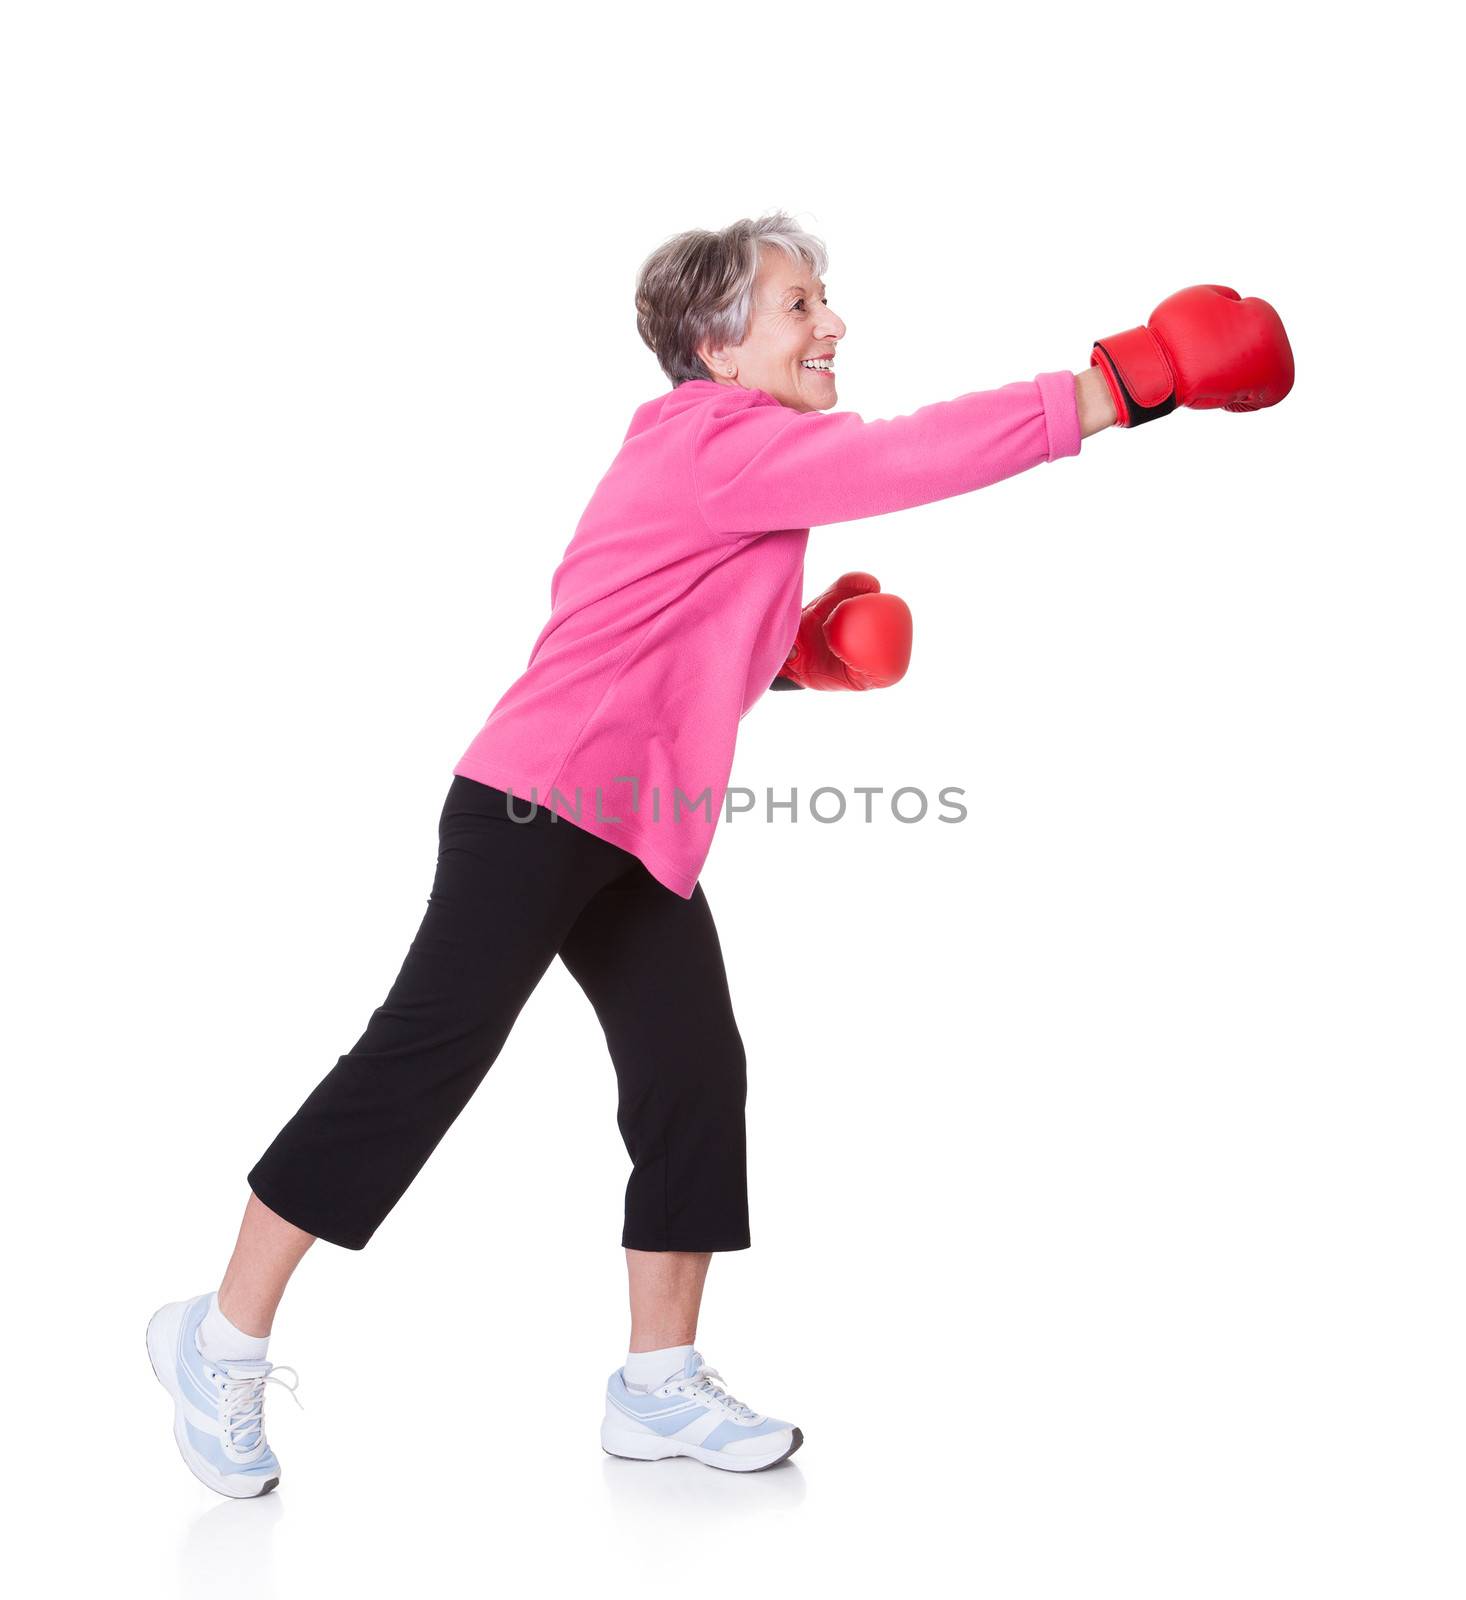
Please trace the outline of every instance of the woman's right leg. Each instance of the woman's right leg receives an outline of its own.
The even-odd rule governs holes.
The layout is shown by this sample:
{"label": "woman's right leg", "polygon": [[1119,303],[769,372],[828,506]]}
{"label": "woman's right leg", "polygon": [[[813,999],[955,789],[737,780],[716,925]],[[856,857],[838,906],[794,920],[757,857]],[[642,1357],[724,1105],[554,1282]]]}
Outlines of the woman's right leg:
{"label": "woman's right leg", "polygon": [[252,1194],[221,1289],[162,1307],[148,1323],[147,1348],[155,1372],[174,1402],[174,1436],[194,1475],[220,1493],[239,1498],[268,1493],[279,1481],[280,1467],[264,1435],[265,1385],[284,1381],[266,1360],[266,1336],[289,1277],[315,1237],[361,1249],[420,1169],[485,1075],[522,1007],[588,900],[640,863],[629,854],[543,809],[521,822],[501,791],[455,776],[439,820],[440,852],[428,909],[395,983],[359,1041],[316,1088],[248,1175]]}
{"label": "woman's right leg", "polygon": [[235,1248],[217,1293],[218,1309],[234,1326],[252,1337],[267,1337],[271,1331],[274,1315],[289,1279],[315,1237],[280,1218],[253,1194],[249,1195]]}
{"label": "woman's right leg", "polygon": [[[455,776],[440,821],[440,853],[427,912],[387,999],[373,1014],[362,1037],[315,1088],[249,1173],[249,1187],[264,1207],[298,1230],[351,1249],[362,1249],[395,1205],[484,1078],[521,1010],[584,908],[601,890],[640,865],[635,857],[542,808],[523,821],[524,802],[509,812],[504,792]],[[283,1258],[267,1252],[257,1272],[244,1260],[235,1287],[241,1301],[266,1302]]]}

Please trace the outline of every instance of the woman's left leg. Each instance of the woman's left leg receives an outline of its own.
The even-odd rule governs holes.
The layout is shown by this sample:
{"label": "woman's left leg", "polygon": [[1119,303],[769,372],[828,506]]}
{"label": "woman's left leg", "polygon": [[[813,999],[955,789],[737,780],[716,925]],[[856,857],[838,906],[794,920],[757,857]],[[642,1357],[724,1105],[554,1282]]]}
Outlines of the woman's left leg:
{"label": "woman's left leg", "polygon": [[[597,892],[582,910],[558,953],[597,1011],[618,1076],[618,1127],[634,1165],[626,1190],[622,1244],[630,1252],[708,1253],[750,1247],[745,1139],[746,1058],[734,1017],[717,932],[701,885],[685,900],[640,868]],[[700,1273],[682,1286],[701,1295]]]}
{"label": "woman's left leg", "polygon": [[646,1251],[626,1249],[631,1320],[629,1353],[636,1354],[689,1346],[695,1341],[704,1283],[712,1257],[710,1252]]}
{"label": "woman's left leg", "polygon": [[741,1403],[693,1347],[703,1284],[712,1252],[749,1247],[745,1128],[746,1066],[712,916],[700,887],[685,901],[642,869],[601,890],[584,908],[559,954],[591,1000],[603,1027],[618,1077],[618,1123],[634,1167],[627,1187],[624,1233],[633,1316],[628,1363],[610,1376],[600,1442],[608,1453],[642,1460],[684,1455],[723,1470],[757,1471],[783,1460],[803,1443],[800,1429]]}

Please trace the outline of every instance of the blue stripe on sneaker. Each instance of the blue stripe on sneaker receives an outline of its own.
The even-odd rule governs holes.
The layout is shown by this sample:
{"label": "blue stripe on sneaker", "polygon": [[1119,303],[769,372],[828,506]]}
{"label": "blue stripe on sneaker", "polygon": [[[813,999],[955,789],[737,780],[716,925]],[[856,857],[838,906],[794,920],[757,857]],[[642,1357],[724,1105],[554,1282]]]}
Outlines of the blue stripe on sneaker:
{"label": "blue stripe on sneaker", "polygon": [[627,1388],[619,1369],[608,1381],[607,1398],[611,1406],[643,1428],[664,1437],[678,1432],[696,1417],[704,1415],[707,1408],[699,1401],[688,1397],[638,1393]]}
{"label": "blue stripe on sneaker", "polygon": [[186,1420],[185,1426],[190,1444],[203,1461],[221,1475],[250,1478],[278,1475],[278,1462],[272,1451],[267,1450],[257,1461],[244,1465],[225,1456],[220,1437],[204,1433]]}
{"label": "blue stripe on sneaker", "polygon": [[[213,1421],[220,1416],[220,1389],[209,1376],[210,1371],[220,1369],[207,1361],[198,1348],[197,1331],[208,1311],[212,1295],[205,1293],[191,1302],[181,1318],[176,1352],[176,1373],[181,1394],[193,1407]],[[188,1435],[196,1450],[215,1470],[232,1475],[272,1474],[278,1472],[278,1462],[268,1447],[258,1462],[244,1466],[225,1455],[220,1434],[205,1434],[190,1420],[184,1419]],[[253,1425],[240,1426],[236,1434],[237,1450],[246,1454],[260,1442],[259,1420]],[[268,1370],[268,1363],[262,1362],[227,1363],[228,1368]]]}
{"label": "blue stripe on sneaker", "polygon": [[640,1428],[664,1437],[679,1432],[695,1419],[705,1414],[705,1408],[698,1406],[683,1406],[665,1413],[645,1415],[632,1412],[612,1398],[611,1403],[614,1408]]}
{"label": "blue stripe on sneaker", "polygon": [[761,1424],[748,1426],[729,1420],[722,1421],[702,1442],[702,1448],[715,1451],[720,1449],[726,1444],[736,1439],[758,1438],[782,1430],[789,1430],[791,1425],[776,1418],[766,1418]]}

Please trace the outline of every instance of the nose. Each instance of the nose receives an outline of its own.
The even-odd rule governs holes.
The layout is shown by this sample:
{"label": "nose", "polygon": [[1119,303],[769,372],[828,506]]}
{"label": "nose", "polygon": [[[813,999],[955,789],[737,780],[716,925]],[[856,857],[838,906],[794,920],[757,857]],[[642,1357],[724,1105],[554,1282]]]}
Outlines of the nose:
{"label": "nose", "polygon": [[837,340],[844,337],[846,327],[842,320],[831,308],[822,306],[822,314],[818,321],[819,337]]}

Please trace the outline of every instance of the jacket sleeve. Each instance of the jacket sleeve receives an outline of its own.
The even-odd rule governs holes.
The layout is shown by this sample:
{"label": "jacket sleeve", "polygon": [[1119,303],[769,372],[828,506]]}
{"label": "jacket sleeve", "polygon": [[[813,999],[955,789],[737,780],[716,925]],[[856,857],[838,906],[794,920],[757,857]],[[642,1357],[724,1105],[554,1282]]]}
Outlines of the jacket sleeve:
{"label": "jacket sleeve", "polygon": [[693,486],[702,515],[714,533],[749,534],[859,520],[963,494],[1044,463],[1079,453],[1080,439],[1073,373],[1059,372],[925,406],[906,416],[867,422],[855,412],[800,412],[781,405],[760,404],[709,414],[695,436],[692,459]]}

